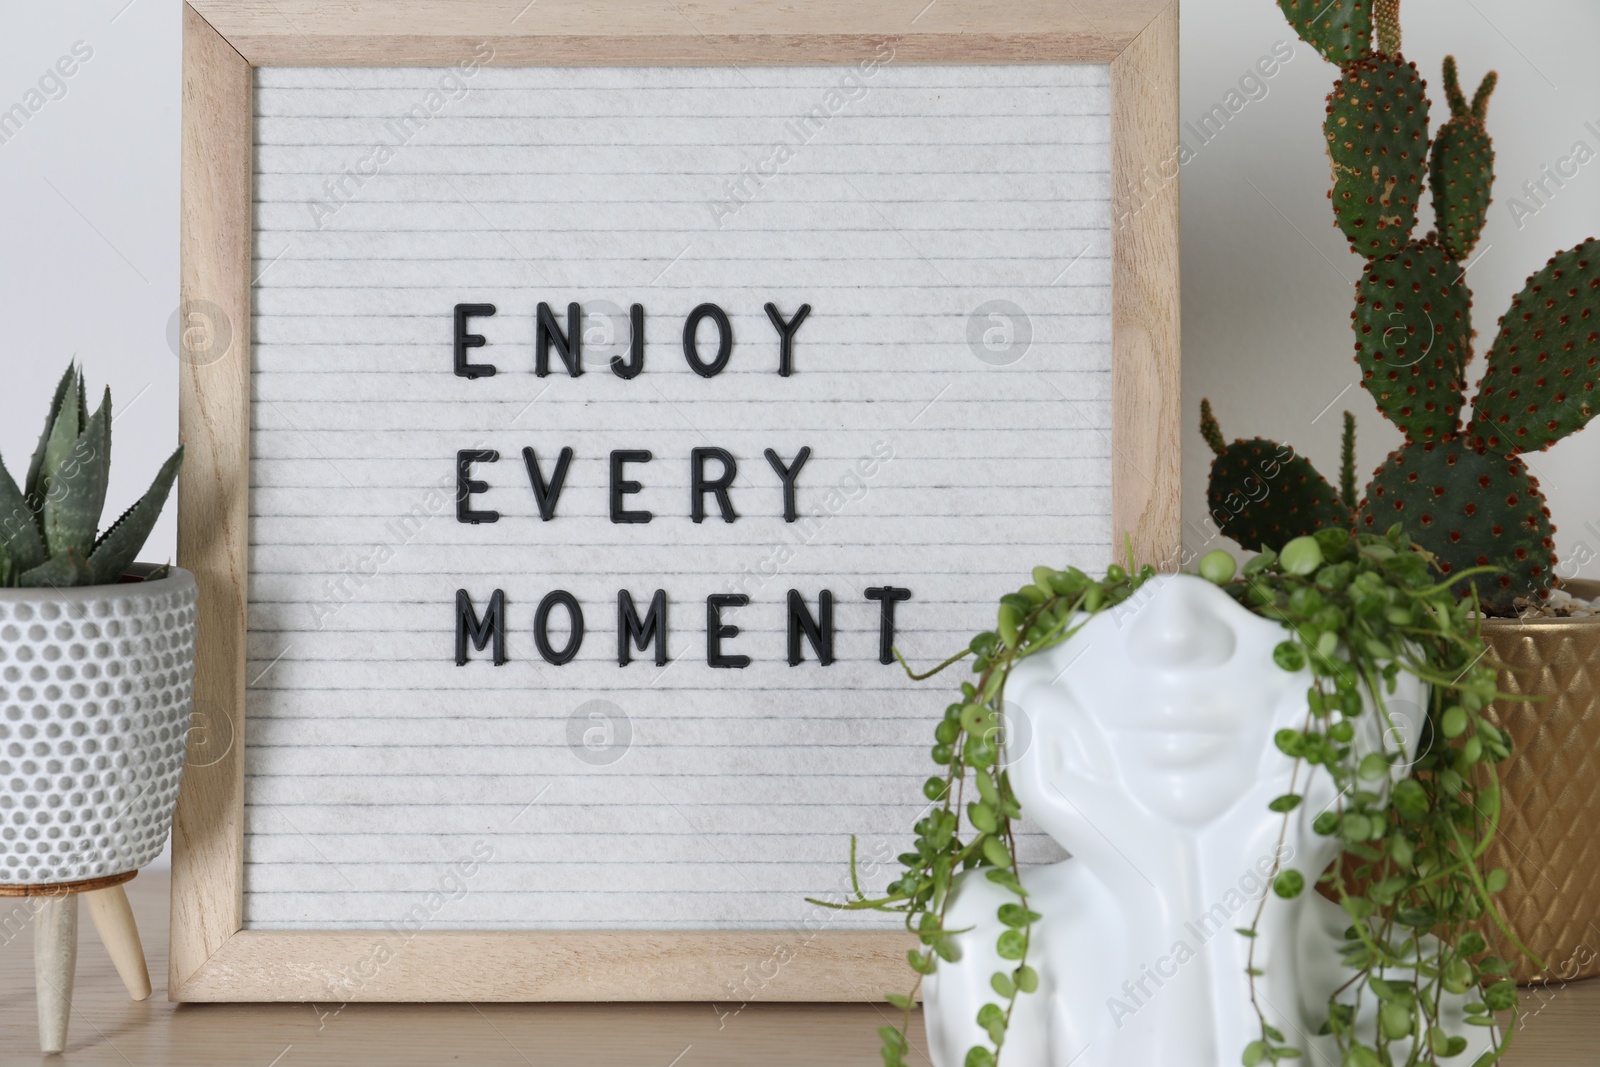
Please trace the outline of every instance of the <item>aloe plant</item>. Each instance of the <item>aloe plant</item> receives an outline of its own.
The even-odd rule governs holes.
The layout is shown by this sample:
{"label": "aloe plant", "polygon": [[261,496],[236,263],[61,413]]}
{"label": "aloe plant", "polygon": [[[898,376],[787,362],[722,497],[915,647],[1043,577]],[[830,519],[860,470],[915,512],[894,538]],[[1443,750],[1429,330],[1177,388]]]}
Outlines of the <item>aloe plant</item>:
{"label": "aloe plant", "polygon": [[102,533],[97,532],[108,484],[112,423],[110,390],[106,389],[98,409],[88,411],[83,375],[75,362],[68,367],[55,391],[45,427],[30,463],[22,490],[0,460],[0,587],[81,586],[116,582],[140,551],[164,505],[182,462],[182,445],[163,464],[147,492]]}

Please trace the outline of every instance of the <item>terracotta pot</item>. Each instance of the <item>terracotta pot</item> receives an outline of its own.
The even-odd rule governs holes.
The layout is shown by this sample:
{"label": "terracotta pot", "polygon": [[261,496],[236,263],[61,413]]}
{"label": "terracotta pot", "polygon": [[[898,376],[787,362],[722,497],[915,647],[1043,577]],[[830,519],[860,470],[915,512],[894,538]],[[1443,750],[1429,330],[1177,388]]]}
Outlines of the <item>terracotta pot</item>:
{"label": "terracotta pot", "polygon": [[[1509,875],[1508,887],[1497,897],[1503,913],[1521,941],[1545,962],[1544,972],[1498,936],[1487,931],[1501,956],[1513,962],[1513,975],[1522,983],[1560,981],[1600,974],[1600,617],[1563,619],[1487,620],[1482,627],[1487,644],[1503,665],[1499,683],[1501,691],[1543,698],[1525,702],[1499,701],[1488,710],[1492,721],[1508,730],[1515,744],[1512,758],[1500,767],[1503,800],[1500,830],[1487,855],[1487,868],[1503,867]],[[1573,580],[1563,586],[1576,597],[1600,597],[1600,582]]]}

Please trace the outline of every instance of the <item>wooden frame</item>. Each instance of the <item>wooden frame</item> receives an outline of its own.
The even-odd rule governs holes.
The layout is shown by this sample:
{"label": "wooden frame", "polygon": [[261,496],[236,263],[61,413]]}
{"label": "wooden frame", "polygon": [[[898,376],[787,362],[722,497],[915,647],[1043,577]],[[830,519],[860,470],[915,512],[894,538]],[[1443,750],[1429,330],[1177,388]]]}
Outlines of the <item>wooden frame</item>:
{"label": "wooden frame", "polygon": [[424,932],[352,990],[342,976],[369,958],[383,935],[375,932],[271,932],[243,930],[243,761],[246,618],[252,200],[252,67],[263,65],[441,65],[486,39],[503,65],[752,65],[854,63],[891,39],[899,62],[1082,62],[1110,64],[1112,96],[1113,268],[1113,520],[1140,560],[1175,566],[1180,542],[1177,114],[1178,12],[1172,0],[809,0],[804,5],[748,0],[542,0],[411,0],[383,5],[325,4],[312,0],[192,0],[183,11],[182,301],[221,310],[232,344],[215,361],[184,363],[180,390],[181,433],[188,452],[179,484],[179,563],[195,573],[201,589],[195,707],[235,742],[220,759],[190,761],[175,817],[169,997],[180,1001],[717,1000],[733,979],[781,954],[785,976],[762,995],[774,1000],[875,999],[904,981],[906,936],[896,933]]}

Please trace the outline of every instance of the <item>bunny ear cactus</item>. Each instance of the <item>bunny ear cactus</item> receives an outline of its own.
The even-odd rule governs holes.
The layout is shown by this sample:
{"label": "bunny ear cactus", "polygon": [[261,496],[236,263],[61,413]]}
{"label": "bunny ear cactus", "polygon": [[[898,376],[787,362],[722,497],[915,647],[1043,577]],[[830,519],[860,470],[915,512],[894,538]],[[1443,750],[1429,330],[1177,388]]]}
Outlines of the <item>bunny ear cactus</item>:
{"label": "bunny ear cactus", "polygon": [[1401,32],[1399,20],[1399,0],[1373,0],[1373,22],[1378,44],[1378,51],[1391,55],[1398,55],[1401,48]]}
{"label": "bunny ear cactus", "polygon": [[0,586],[70,586],[115,583],[140,550],[163,507],[181,463],[182,446],[163,465],[147,493],[102,534],[96,534],[108,484],[112,415],[109,389],[94,412],[88,412],[84,382],[77,365],[69,365],[55,391],[47,421],[21,489],[0,462]]}
{"label": "bunny ear cactus", "polygon": [[1367,256],[1386,254],[1404,247],[1416,225],[1423,176],[1427,163],[1429,105],[1424,82],[1415,66],[1398,56],[1371,54],[1344,65],[1340,78],[1328,98],[1324,131],[1333,171],[1333,186],[1329,193],[1338,225],[1350,241],[1353,250]]}
{"label": "bunny ear cactus", "polygon": [[1551,514],[1536,479],[1518,455],[1544,449],[1586,425],[1594,413],[1596,381],[1600,378],[1600,242],[1594,240],[1557,255],[1529,280],[1501,322],[1466,433],[1444,436],[1436,443],[1415,438],[1388,458],[1369,488],[1359,520],[1379,532],[1398,521],[1418,544],[1434,553],[1446,575],[1488,565],[1499,572],[1472,577],[1483,607],[1499,615],[1515,612],[1517,600],[1544,596],[1553,583],[1555,559]]}
{"label": "bunny ear cactus", "polygon": [[1471,295],[1463,281],[1464,273],[1439,245],[1428,241],[1412,243],[1400,252],[1370,261],[1356,288],[1356,308],[1351,312],[1363,382],[1385,416],[1413,440],[1434,440],[1457,429],[1463,396],[1462,379],[1471,346]]}
{"label": "bunny ear cactus", "polygon": [[[1473,354],[1472,302],[1464,265],[1483,235],[1492,194],[1495,155],[1484,122],[1498,76],[1489,72],[1468,101],[1453,56],[1445,60],[1443,81],[1451,115],[1429,142],[1427,88],[1415,67],[1401,56],[1397,0],[1278,1],[1301,37],[1342,69],[1327,102],[1324,130],[1333,171],[1332,202],[1336,224],[1367,262],[1356,287],[1352,324],[1361,380],[1382,413],[1406,436],[1357,499],[1353,467],[1353,424],[1347,414],[1339,491],[1291,448],[1261,438],[1225,443],[1207,401],[1202,403],[1202,434],[1215,452],[1207,501],[1221,531],[1251,549],[1279,549],[1290,539],[1325,528],[1388,530],[1395,526],[1434,556],[1441,573],[1458,576],[1457,593],[1475,595],[1490,614],[1515,614],[1520,602],[1546,597],[1555,580],[1554,528],[1546,501],[1522,455],[1544,449],[1586,425],[1595,412],[1600,369],[1600,241],[1591,240],[1558,255],[1531,277],[1502,319],[1474,402],[1465,404],[1465,372]],[[1437,230],[1422,239],[1413,239],[1424,169],[1432,195]]]}
{"label": "bunny ear cactus", "polygon": [[1370,51],[1373,29],[1371,0],[1279,0],[1279,6],[1301,38],[1313,47],[1326,59],[1336,64],[1350,62]]}
{"label": "bunny ear cactus", "polygon": [[1551,259],[1543,269],[1532,276],[1501,322],[1474,408],[1476,416],[1468,431],[1487,449],[1517,452],[1540,451],[1585,426],[1594,415],[1596,380],[1600,373],[1600,242],[1592,239]]}
{"label": "bunny ear cactus", "polygon": [[1460,88],[1456,63],[1452,55],[1444,62],[1444,82],[1452,117],[1439,128],[1432,146],[1429,175],[1439,241],[1453,258],[1465,262],[1479,241],[1490,202],[1494,171],[1494,150],[1484,125],[1488,99],[1498,81],[1494,71],[1485,76],[1470,106]]}
{"label": "bunny ear cactus", "polygon": [[1445,576],[1489,566],[1497,573],[1477,575],[1459,584],[1458,592],[1464,595],[1475,585],[1483,608],[1499,615],[1515,611],[1515,601],[1549,585],[1555,561],[1551,514],[1536,481],[1520,458],[1479,449],[1465,441],[1455,439],[1438,442],[1413,442],[1391,453],[1370,484],[1360,516],[1362,528],[1382,532],[1398,522],[1415,543],[1433,554]]}
{"label": "bunny ear cactus", "polygon": [[1208,508],[1222,532],[1250,550],[1275,549],[1292,539],[1325,527],[1352,528],[1352,511],[1343,498],[1307,460],[1295,454],[1291,447],[1261,438],[1225,442],[1208,400],[1202,400],[1202,433],[1217,455],[1212,466],[1208,495]]}

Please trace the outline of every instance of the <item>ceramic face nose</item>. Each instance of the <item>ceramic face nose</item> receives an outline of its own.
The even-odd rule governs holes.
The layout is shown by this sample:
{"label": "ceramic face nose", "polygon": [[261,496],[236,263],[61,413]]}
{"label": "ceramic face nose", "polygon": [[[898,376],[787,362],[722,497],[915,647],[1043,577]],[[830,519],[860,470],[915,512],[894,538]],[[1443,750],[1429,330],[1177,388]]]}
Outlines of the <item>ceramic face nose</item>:
{"label": "ceramic face nose", "polygon": [[1138,612],[1129,633],[1127,649],[1131,663],[1168,669],[1197,669],[1218,666],[1232,658],[1236,645],[1235,633],[1216,601],[1216,597],[1226,597],[1219,590],[1186,582],[1170,582],[1164,584],[1148,605]]}

